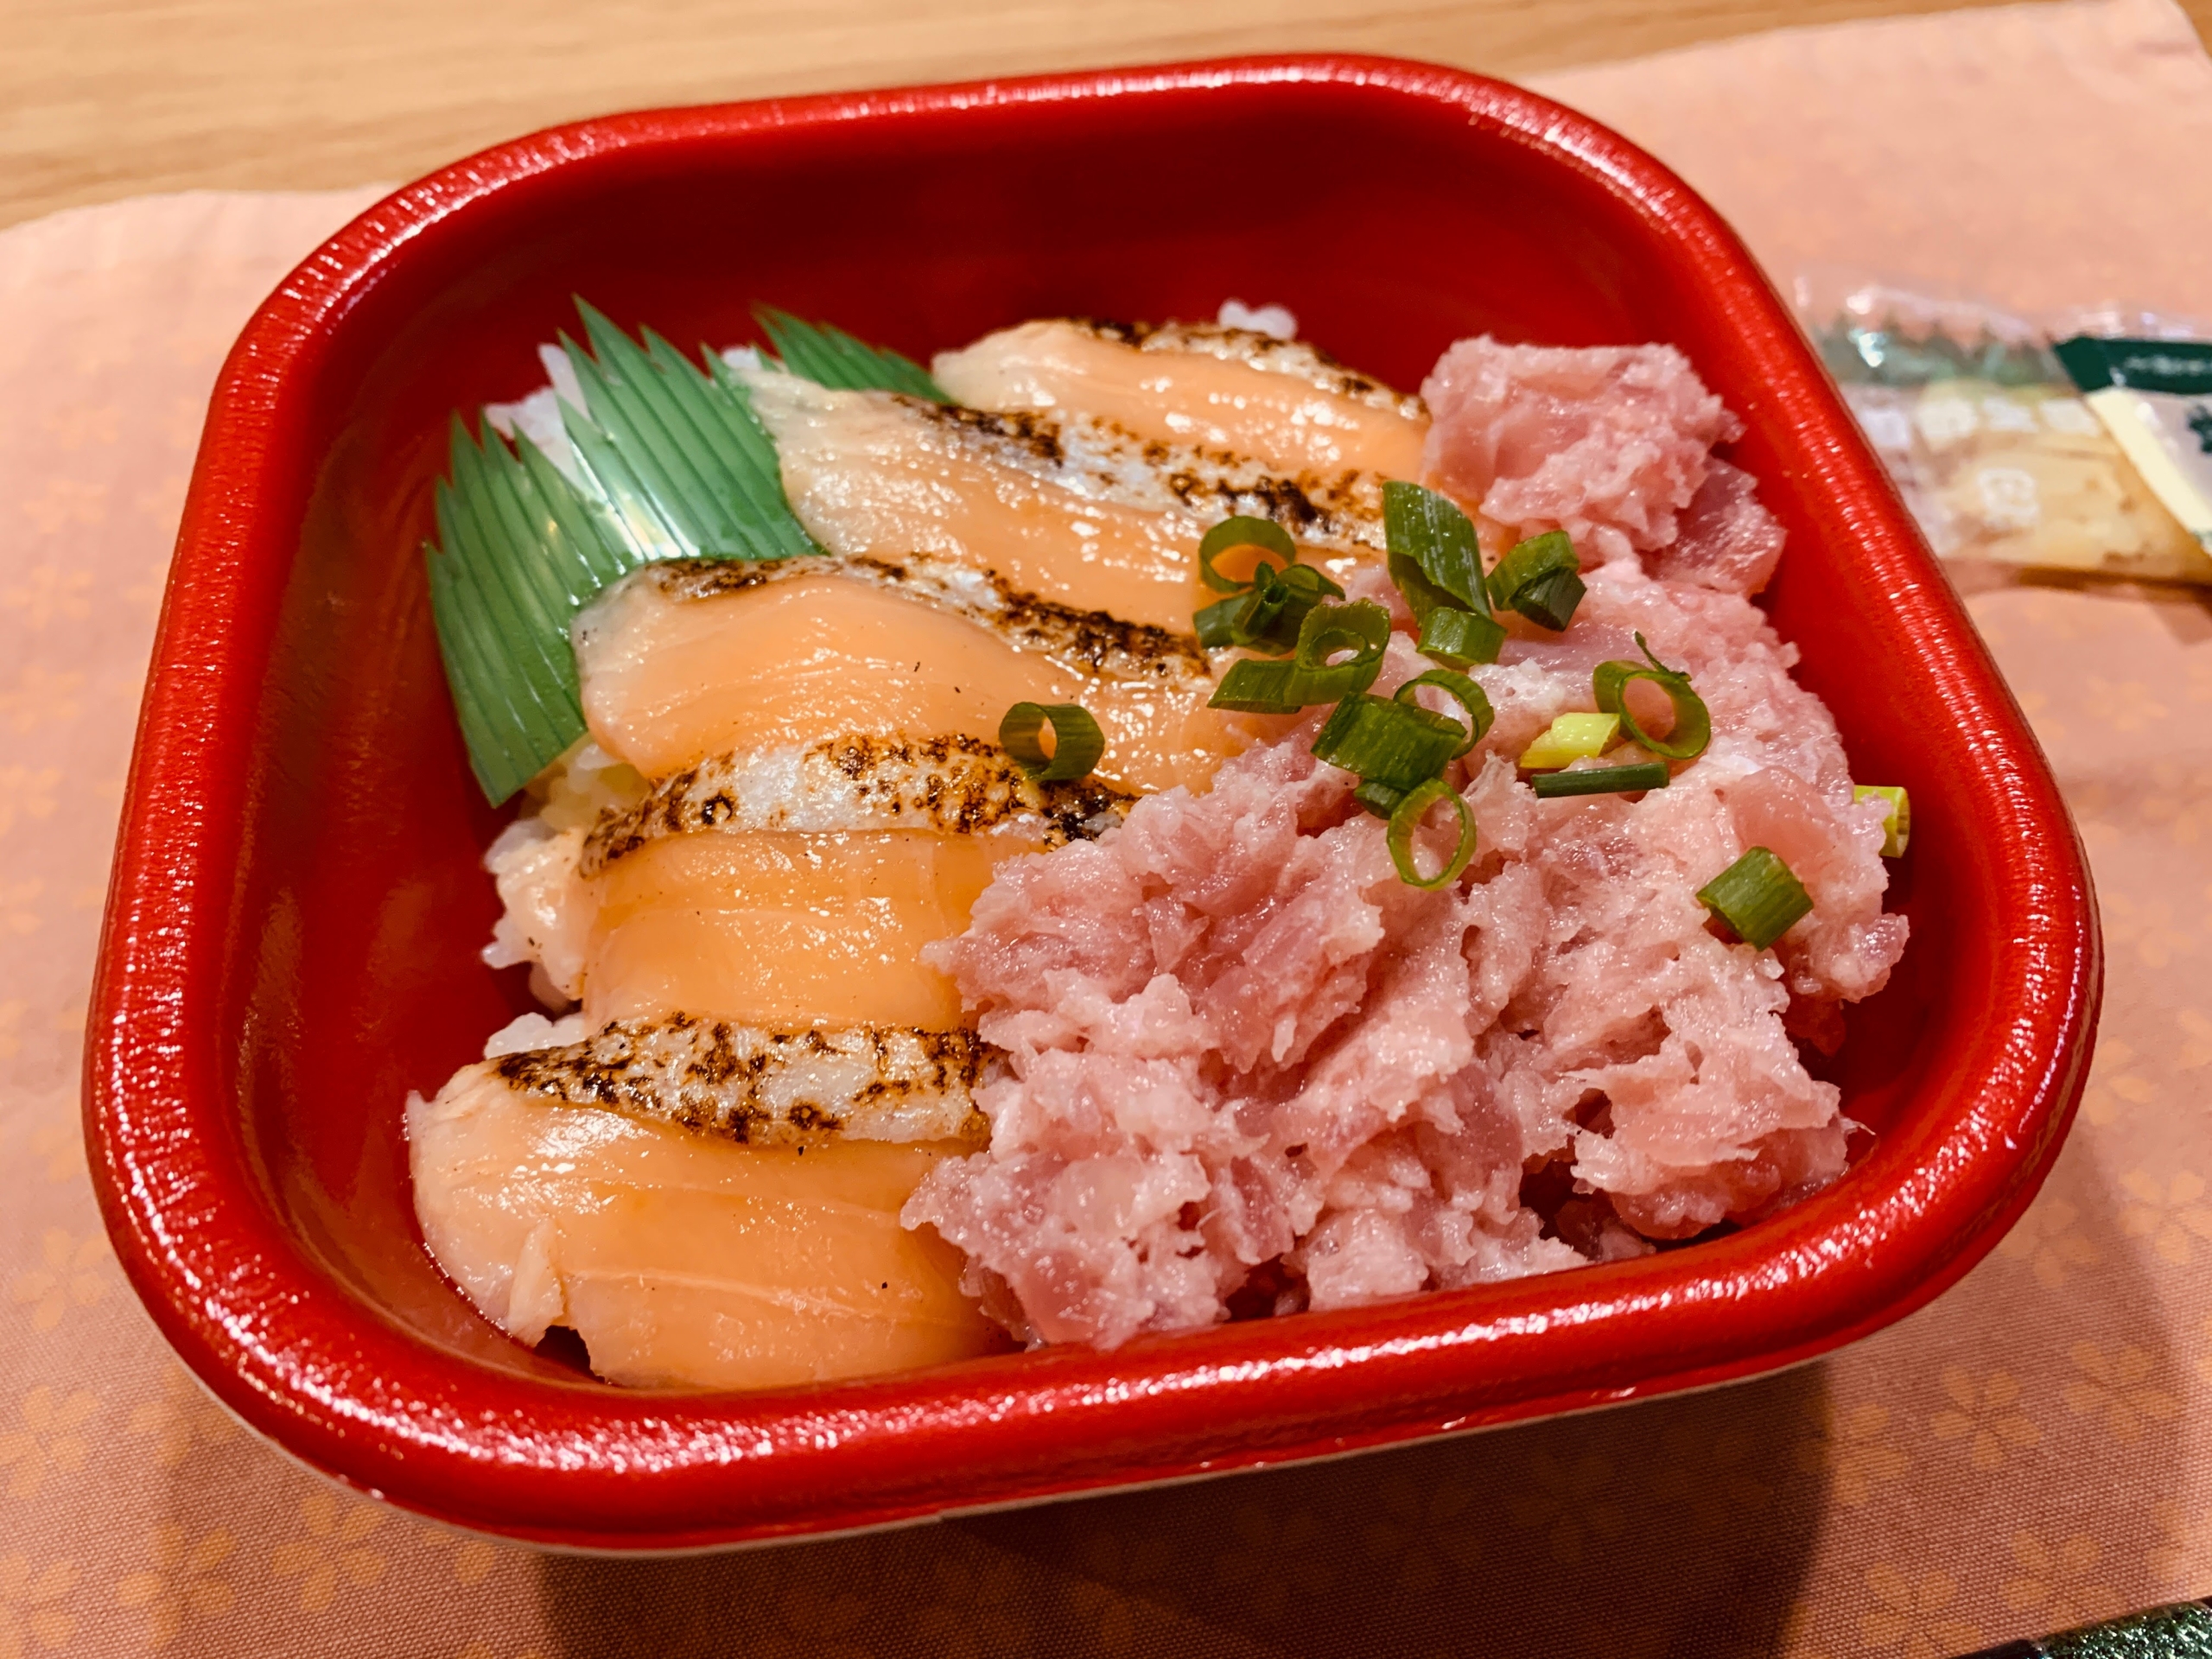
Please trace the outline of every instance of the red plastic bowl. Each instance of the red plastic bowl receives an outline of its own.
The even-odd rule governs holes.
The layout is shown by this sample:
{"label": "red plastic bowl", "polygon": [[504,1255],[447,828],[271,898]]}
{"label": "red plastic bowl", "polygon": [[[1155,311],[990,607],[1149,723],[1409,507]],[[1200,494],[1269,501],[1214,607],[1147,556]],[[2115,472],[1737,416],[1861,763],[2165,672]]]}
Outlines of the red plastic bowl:
{"label": "red plastic bowl", "polygon": [[[2055,1155],[2085,1074],[2101,980],[2093,900],[2075,837],[2032,737],[1827,378],[1737,237],[1671,174],[1607,130],[1510,86],[1410,62],[1306,56],[629,115],[550,130],[460,162],[382,201],[302,264],[251,320],[216,389],[183,523],[138,740],[89,1039],[87,1126],[107,1228],[132,1282],[185,1362],[249,1423],[312,1465],[429,1516],[523,1538],[613,1548],[720,1545],[1337,1452],[1742,1377],[1808,1357],[1897,1319],[1957,1278],[2021,1211]],[[1284,302],[1342,359],[1411,386],[1449,340],[1478,332],[1560,344],[1672,340],[1748,424],[1734,450],[1790,535],[1770,609],[1841,723],[1859,775],[1910,787],[1917,828],[1898,891],[1914,939],[1891,989],[1854,1013],[1840,1076],[1847,1111],[1880,1134],[1844,1181],[1776,1219],[1698,1247],[1570,1274],[1128,1344],[1005,1356],[878,1381],[742,1397],[619,1391],[508,1342],[442,1281],[412,1219],[398,1115],[410,1089],[434,1090],[524,997],[476,957],[497,908],[477,855],[497,826],[470,782],[435,650],[420,558],[451,409],[525,392],[579,291],[622,323],[721,344],[749,338],[754,300],[793,306],[918,355],[1031,315],[1206,316],[1226,295]]]}

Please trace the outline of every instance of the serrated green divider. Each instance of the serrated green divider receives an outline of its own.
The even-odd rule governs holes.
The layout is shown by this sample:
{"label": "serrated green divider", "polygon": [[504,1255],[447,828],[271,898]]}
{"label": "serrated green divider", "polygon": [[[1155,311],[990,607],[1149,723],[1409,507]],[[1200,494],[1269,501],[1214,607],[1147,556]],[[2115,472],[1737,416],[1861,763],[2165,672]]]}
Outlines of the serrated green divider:
{"label": "serrated green divider", "polygon": [[918,364],[893,351],[870,346],[832,325],[809,323],[777,308],[756,306],[753,315],[768,336],[776,354],[789,371],[832,389],[891,391],[948,405],[953,401]]}
{"label": "serrated green divider", "polygon": [[[474,772],[488,800],[503,803],[586,733],[569,625],[598,594],[648,563],[673,558],[772,560],[821,552],[785,499],[774,445],[753,410],[747,389],[717,353],[702,347],[703,370],[650,329],[642,346],[579,298],[586,345],[560,336],[588,410],[560,404],[575,467],[572,477],[523,435],[511,443],[486,425],[474,438],[457,413],[451,429],[449,474],[435,490],[437,539],[423,549],[440,650]],[[920,365],[833,328],[763,308],[760,317],[786,369],[831,388],[887,391],[949,403]]]}

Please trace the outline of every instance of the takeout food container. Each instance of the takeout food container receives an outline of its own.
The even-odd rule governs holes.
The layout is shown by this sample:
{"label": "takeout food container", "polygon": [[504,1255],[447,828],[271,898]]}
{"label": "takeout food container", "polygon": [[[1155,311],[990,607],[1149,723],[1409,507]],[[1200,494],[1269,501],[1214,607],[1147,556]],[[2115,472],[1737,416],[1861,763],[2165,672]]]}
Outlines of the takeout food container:
{"label": "takeout food container", "polygon": [[[86,1126],[104,1214],[122,1265],[183,1360],[245,1421],[311,1465],[440,1520],[563,1546],[711,1547],[1334,1453],[1743,1377],[1810,1357],[1901,1317],[1961,1274],[2024,1208],[2056,1154],[2086,1073],[2101,976],[2094,906],[2080,849],[2035,741],[1824,373],[1736,235],[1664,168],[1608,130],[1526,91],[1405,61],[1309,55],[633,114],[556,129],[470,157],[385,199],[312,255],[257,311],[222,372],[194,474],[139,732],[88,1039]],[[1858,776],[1910,787],[1916,833],[1894,890],[1914,938],[1889,989],[1848,1015],[1844,1109],[1878,1133],[1846,1179],[1770,1222],[1646,1259],[1350,1311],[1231,1325],[1118,1350],[1052,1349],[858,1382],[745,1396],[622,1391],[508,1341],[446,1286],[418,1240],[399,1120],[409,1090],[433,1090],[526,1001],[520,978],[478,960],[498,905],[477,858],[499,823],[472,784],[436,656],[420,554],[452,410],[526,392],[574,295],[684,343],[747,340],[755,300],[820,316],[917,356],[1037,315],[1203,318],[1226,296],[1289,304],[1313,340],[1410,390],[1447,341],[1480,331],[1552,344],[1674,341],[1747,425],[1734,449],[1790,538],[1767,604],[1840,722]]]}

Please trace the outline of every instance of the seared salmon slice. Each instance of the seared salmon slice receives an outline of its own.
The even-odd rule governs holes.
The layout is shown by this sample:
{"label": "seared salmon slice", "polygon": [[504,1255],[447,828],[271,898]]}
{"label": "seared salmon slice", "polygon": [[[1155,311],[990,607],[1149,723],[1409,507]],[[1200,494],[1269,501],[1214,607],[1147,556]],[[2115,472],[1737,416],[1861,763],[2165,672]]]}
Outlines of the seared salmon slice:
{"label": "seared salmon slice", "polygon": [[1307,345],[1208,324],[1149,328],[1062,319],[1032,322],[990,334],[963,350],[938,354],[932,367],[937,382],[959,403],[983,410],[1067,411],[1102,417],[1148,438],[1247,454],[1284,474],[1361,472],[1418,480],[1428,420],[1419,402],[1341,366]]}
{"label": "seared salmon slice", "polygon": [[756,1146],[596,1106],[558,1103],[526,1093],[488,1064],[466,1068],[432,1101],[410,1101],[407,1122],[416,1204],[426,1240],[442,1266],[485,1316],[527,1344],[558,1325],[576,1332],[599,1376],[631,1385],[754,1390],[938,1364],[991,1351],[1005,1340],[959,1289],[960,1255],[932,1234],[902,1229],[898,1212],[922,1175],[941,1159],[969,1149],[959,1141],[895,1144],[833,1135],[794,1146]]}
{"label": "seared salmon slice", "polygon": [[778,1027],[875,1022],[947,1029],[961,1024],[961,1001],[949,980],[921,962],[921,946],[963,932],[998,860],[1039,849],[1036,842],[898,830],[821,836],[764,830],[734,836],[696,834],[655,839],[619,861],[601,878],[598,912],[585,967],[584,1010],[590,1023],[678,1012]]}
{"label": "seared salmon slice", "polygon": [[1154,790],[1209,773],[1237,740],[1205,706],[1212,685],[1203,652],[1192,638],[1038,601],[974,570],[918,558],[899,567],[868,560],[794,560],[776,564],[665,563],[635,573],[579,616],[575,634],[584,712],[598,742],[649,778],[663,779],[712,753],[808,744],[851,732],[995,741],[1005,713],[1016,702],[1081,702],[1098,721],[1108,744],[1096,776],[1128,789]]}
{"label": "seared salmon slice", "polygon": [[1073,607],[1187,632],[1194,609],[1213,597],[1197,587],[1196,547],[1205,529],[1233,513],[1271,518],[1288,530],[1314,563],[1351,561],[1382,551],[1380,477],[1363,473],[1277,474],[1248,456],[1145,437],[1090,415],[1048,411],[998,413],[938,404],[886,392],[832,390],[786,373],[749,370],[753,408],[776,441],[785,491],[808,531],[830,552],[899,562],[917,552],[995,574],[1013,588]]}
{"label": "seared salmon slice", "polygon": [[789,374],[762,372],[752,377],[753,408],[775,440],[785,493],[810,534],[830,552],[899,561],[918,552],[994,573],[1014,588],[1072,607],[1186,632],[1195,601],[1196,547],[1205,526],[1173,499],[1131,502],[1103,490],[1074,488],[1057,435],[1005,417],[984,416],[886,393],[832,391]]}
{"label": "seared salmon slice", "polygon": [[921,960],[921,947],[965,931],[974,901],[1003,860],[1096,834],[1118,821],[1130,798],[1094,782],[1037,784],[995,747],[962,737],[907,742],[856,733],[797,751],[716,756],[666,780],[626,811],[607,813],[575,855],[593,914],[584,961],[584,1007],[591,1024],[680,1012],[785,1028],[861,1021],[948,1030],[961,1024],[961,1004],[949,981]]}

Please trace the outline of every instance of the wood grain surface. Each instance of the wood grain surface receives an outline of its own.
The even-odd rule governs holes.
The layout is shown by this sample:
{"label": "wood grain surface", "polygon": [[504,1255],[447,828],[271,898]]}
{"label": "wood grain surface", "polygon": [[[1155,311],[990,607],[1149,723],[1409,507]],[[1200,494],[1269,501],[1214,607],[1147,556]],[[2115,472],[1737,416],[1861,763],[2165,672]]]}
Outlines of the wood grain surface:
{"label": "wood grain surface", "polygon": [[[1776,27],[1942,9],[1939,0],[1463,0],[1452,4],[1324,0],[650,0],[595,5],[547,0],[0,0],[0,224],[130,194],[199,188],[316,188],[410,176],[497,140],[558,121],[624,108],[1262,50],[1338,48],[1427,58],[1507,75],[1611,60]],[[2189,0],[2201,33],[2212,16],[2212,0]]]}

